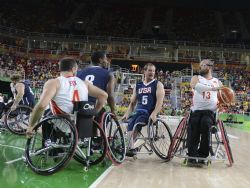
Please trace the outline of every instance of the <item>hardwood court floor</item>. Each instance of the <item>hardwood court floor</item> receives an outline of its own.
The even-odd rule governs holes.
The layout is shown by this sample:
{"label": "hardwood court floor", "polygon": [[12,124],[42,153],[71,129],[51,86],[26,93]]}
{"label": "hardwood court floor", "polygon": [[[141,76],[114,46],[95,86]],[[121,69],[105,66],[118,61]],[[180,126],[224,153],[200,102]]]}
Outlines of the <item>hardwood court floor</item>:
{"label": "hardwood court floor", "polygon": [[155,155],[140,155],[137,160],[127,159],[123,164],[112,169],[105,179],[103,179],[97,187],[102,188],[108,188],[112,187],[121,188],[135,188],[139,187],[148,188],[160,188],[164,187],[179,188],[219,188],[223,187],[230,188],[250,188],[250,132],[244,132],[240,130],[226,127],[228,133],[235,162],[233,166],[229,167],[224,163],[214,163],[209,167],[198,168],[182,166],[180,161],[183,159],[175,158],[167,163],[162,161]]}

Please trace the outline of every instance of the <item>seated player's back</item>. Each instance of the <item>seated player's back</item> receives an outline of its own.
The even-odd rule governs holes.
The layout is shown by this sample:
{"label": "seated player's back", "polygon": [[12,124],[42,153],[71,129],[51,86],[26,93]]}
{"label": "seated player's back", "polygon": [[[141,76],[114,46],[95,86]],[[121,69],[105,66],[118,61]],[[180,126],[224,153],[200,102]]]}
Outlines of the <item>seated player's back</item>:
{"label": "seated player's back", "polygon": [[[107,85],[109,81],[109,76],[110,72],[107,70],[99,66],[91,66],[79,71],[78,71],[77,75],[80,79],[89,81],[93,83],[93,85],[105,91],[106,91]],[[95,102],[95,99],[91,97],[89,97],[89,101],[94,102]]]}
{"label": "seated player's back", "polygon": [[35,101],[34,96],[34,94],[32,90],[29,86],[27,82],[25,81],[23,81],[19,83],[25,84],[24,85],[24,93],[22,101],[22,104],[29,105],[33,106]]}

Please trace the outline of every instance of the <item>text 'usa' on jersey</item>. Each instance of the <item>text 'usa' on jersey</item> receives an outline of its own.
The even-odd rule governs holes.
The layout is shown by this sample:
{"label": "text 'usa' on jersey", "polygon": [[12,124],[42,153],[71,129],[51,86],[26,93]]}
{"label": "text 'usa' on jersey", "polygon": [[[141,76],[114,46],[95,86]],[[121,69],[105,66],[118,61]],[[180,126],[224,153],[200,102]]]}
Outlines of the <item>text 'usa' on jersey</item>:
{"label": "text 'usa' on jersey", "polygon": [[156,103],[156,95],[157,85],[158,81],[156,80],[152,80],[152,81],[146,84],[142,82],[137,83],[136,86],[136,90],[137,104],[136,109],[143,109],[148,111],[148,113],[150,113],[154,110]]}

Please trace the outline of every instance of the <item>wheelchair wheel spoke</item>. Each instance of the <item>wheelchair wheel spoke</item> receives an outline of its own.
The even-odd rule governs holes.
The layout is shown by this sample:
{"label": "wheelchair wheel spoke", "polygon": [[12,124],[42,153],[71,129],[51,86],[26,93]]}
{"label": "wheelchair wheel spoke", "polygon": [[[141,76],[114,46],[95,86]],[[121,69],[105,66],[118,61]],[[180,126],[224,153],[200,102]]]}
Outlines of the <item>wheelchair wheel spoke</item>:
{"label": "wheelchair wheel spoke", "polygon": [[121,163],[125,158],[125,141],[124,137],[123,132],[118,121],[117,120],[113,118],[112,114],[108,113],[105,115],[105,119],[103,127],[105,127],[105,132],[108,143],[107,142],[108,146],[109,152],[111,155],[111,160],[115,162],[116,163]]}
{"label": "wheelchair wheel spoke", "polygon": [[[37,125],[34,129],[35,133],[31,139],[30,137],[27,141],[25,153],[26,159],[29,165],[33,171],[39,174],[43,175],[47,175],[52,174],[56,172],[62,168],[69,160],[73,155],[77,140],[77,135],[75,127],[66,119],[62,117],[52,116],[53,117],[46,118]],[[65,129],[59,129],[61,124]]]}
{"label": "wheelchair wheel spoke", "polygon": [[158,119],[156,123],[148,126],[148,134],[153,136],[152,140],[151,138],[150,140],[152,149],[153,149],[156,154],[157,155],[161,158],[166,160],[168,155],[168,149],[170,144],[172,140],[172,135],[170,130],[167,124],[163,121],[159,119]]}

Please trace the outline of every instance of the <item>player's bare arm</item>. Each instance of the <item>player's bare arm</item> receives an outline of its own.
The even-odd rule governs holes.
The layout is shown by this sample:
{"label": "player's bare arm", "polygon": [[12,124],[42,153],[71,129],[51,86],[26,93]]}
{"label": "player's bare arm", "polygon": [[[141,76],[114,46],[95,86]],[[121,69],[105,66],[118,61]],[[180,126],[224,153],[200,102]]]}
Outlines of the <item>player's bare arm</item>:
{"label": "player's bare arm", "polygon": [[109,81],[107,85],[107,89],[108,97],[107,101],[109,106],[111,110],[111,113],[115,114],[115,106],[114,91],[115,79],[113,74],[110,74],[109,77]]}
{"label": "player's bare arm", "polygon": [[219,86],[217,87],[213,87],[206,85],[203,84],[199,82],[198,76],[193,76],[191,80],[190,85],[192,89],[196,90],[196,91],[201,93],[205,91],[215,91],[221,89],[223,86],[221,82],[219,80]]}
{"label": "player's bare arm", "polygon": [[135,108],[137,99],[136,96],[136,87],[134,87],[132,97],[131,95],[130,103],[126,112],[122,118],[123,119],[127,120],[130,114],[131,113],[132,113]]}
{"label": "player's bare arm", "polygon": [[153,121],[154,122],[156,121],[157,115],[161,110],[162,108],[164,98],[165,94],[165,92],[163,84],[162,84],[159,80],[157,84],[156,97],[156,103],[154,111],[151,113],[150,117]]}
{"label": "player's bare arm", "polygon": [[96,107],[97,112],[99,112],[105,104],[107,100],[108,96],[108,94],[104,91],[95,86],[91,83],[88,81],[84,81],[88,88],[89,95],[93,97],[97,98],[97,102]]}
{"label": "player's bare arm", "polygon": [[59,86],[59,83],[57,79],[50,79],[52,80],[48,80],[45,84],[39,101],[34,108],[30,117],[28,129],[27,127],[27,136],[30,136],[32,133],[33,126],[39,121],[43,114],[45,109],[49,104],[52,98],[54,97]]}
{"label": "player's bare arm", "polygon": [[192,89],[195,89],[196,84],[199,82],[198,77],[199,76],[193,76],[191,80],[190,85]]}
{"label": "player's bare arm", "polygon": [[16,107],[22,99],[24,94],[25,87],[23,83],[17,83],[15,87],[15,89],[17,92],[16,97],[12,106],[11,105],[11,109],[12,111],[16,109]]}

